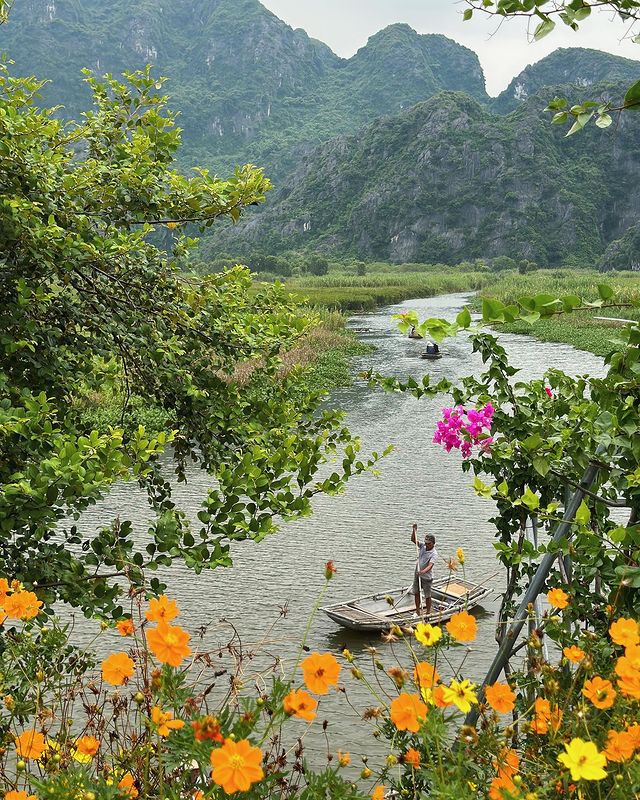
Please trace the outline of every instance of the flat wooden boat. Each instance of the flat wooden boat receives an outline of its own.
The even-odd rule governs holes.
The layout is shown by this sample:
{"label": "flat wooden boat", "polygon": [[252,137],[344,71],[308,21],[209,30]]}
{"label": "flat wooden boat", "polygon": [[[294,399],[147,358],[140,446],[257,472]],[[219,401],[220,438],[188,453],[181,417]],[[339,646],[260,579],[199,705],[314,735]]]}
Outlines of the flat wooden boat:
{"label": "flat wooden boat", "polygon": [[421,358],[431,360],[436,360],[442,358],[442,354],[438,352],[439,353],[430,353],[424,352],[421,354]]}
{"label": "flat wooden boat", "polygon": [[385,631],[394,625],[405,626],[412,626],[419,622],[438,624],[445,622],[461,610],[468,610],[477,605],[491,591],[488,587],[457,577],[447,576],[433,581],[432,596],[432,608],[430,614],[418,618],[415,613],[415,602],[411,586],[404,587],[359,598],[345,602],[333,604],[322,609],[330,618],[339,624],[350,629],[368,632]]}
{"label": "flat wooden boat", "polygon": [[424,338],[422,335],[415,333],[409,333],[408,336],[409,339],[415,339],[420,340]]}

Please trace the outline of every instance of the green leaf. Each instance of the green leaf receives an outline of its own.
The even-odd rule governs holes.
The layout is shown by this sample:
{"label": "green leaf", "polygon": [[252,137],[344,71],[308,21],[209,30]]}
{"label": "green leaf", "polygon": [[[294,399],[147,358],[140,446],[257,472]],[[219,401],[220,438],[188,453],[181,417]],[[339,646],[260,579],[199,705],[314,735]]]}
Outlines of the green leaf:
{"label": "green leaf", "polygon": [[464,307],[462,311],[459,312],[456,318],[456,324],[462,328],[468,328],[471,323],[471,315],[468,307]]}
{"label": "green leaf", "polygon": [[612,117],[608,113],[604,113],[597,116],[595,123],[597,127],[601,128],[605,128],[609,127],[612,123]]}
{"label": "green leaf", "polygon": [[466,9],[463,14],[463,21],[467,21],[471,19],[473,14],[473,9]]}
{"label": "green leaf", "polygon": [[553,31],[555,27],[555,22],[547,17],[537,26],[534,32],[533,37],[535,41],[539,41]]}
{"label": "green leaf", "polygon": [[503,312],[504,308],[504,304],[498,300],[490,298],[483,298],[482,303],[482,314],[484,322],[504,322],[504,317]]}
{"label": "green leaf", "polygon": [[475,494],[481,497],[488,498],[492,498],[492,487],[486,484],[478,477],[474,475],[473,484]]}
{"label": "green leaf", "polygon": [[625,110],[640,110],[640,79],[630,87],[627,91],[624,98],[624,106]]}
{"label": "green leaf", "polygon": [[567,122],[568,118],[568,114],[564,111],[560,111],[555,114],[552,119],[552,124],[563,124]]}
{"label": "green leaf", "polygon": [[601,299],[605,301],[611,299],[614,295],[614,291],[609,285],[603,284],[599,284],[597,288],[598,288],[598,293]]}
{"label": "green leaf", "polygon": [[533,464],[534,468],[540,475],[544,477],[549,472],[550,466],[546,458],[542,456],[534,456],[533,460]]}
{"label": "green leaf", "polygon": [[584,500],[583,500],[580,505],[577,511],[576,510],[575,520],[578,524],[582,526],[586,526],[589,522],[591,518],[591,513],[589,509]]}
{"label": "green leaf", "polygon": [[540,500],[538,496],[527,486],[524,493],[521,498],[521,502],[531,510],[535,510],[539,508]]}

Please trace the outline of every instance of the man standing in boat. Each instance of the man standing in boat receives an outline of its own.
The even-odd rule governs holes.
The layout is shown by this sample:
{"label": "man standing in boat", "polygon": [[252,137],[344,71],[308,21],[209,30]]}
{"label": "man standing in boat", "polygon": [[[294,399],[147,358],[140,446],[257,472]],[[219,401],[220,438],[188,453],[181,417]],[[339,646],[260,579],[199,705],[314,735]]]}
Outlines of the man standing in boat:
{"label": "man standing in boat", "polygon": [[430,534],[425,535],[424,543],[418,543],[417,538],[417,523],[413,523],[411,541],[415,544],[418,550],[418,556],[413,584],[413,590],[417,615],[420,616],[421,612],[420,601],[420,591],[424,594],[426,616],[431,612],[431,600],[433,577],[433,572],[437,557],[437,552],[435,548],[436,541],[434,536]]}

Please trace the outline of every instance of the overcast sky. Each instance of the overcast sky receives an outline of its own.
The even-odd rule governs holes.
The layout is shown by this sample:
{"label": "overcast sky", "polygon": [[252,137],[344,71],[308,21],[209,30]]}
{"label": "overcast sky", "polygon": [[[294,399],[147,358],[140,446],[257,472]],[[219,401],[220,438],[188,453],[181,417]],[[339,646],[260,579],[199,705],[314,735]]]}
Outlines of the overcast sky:
{"label": "overcast sky", "polygon": [[369,36],[393,22],[406,22],[420,33],[441,33],[474,50],[478,55],[485,73],[489,95],[498,94],[525,66],[538,60],[559,47],[590,47],[640,60],[640,44],[633,44],[628,36],[628,28],[621,21],[613,20],[610,12],[593,13],[576,34],[560,22],[552,33],[541,41],[534,43],[527,42],[527,20],[504,21],[500,27],[496,21],[475,16],[471,21],[463,22],[462,12],[466,6],[461,0],[260,0],[266,7],[294,28],[304,28],[309,35],[326,43],[340,56],[349,57],[365,44]]}

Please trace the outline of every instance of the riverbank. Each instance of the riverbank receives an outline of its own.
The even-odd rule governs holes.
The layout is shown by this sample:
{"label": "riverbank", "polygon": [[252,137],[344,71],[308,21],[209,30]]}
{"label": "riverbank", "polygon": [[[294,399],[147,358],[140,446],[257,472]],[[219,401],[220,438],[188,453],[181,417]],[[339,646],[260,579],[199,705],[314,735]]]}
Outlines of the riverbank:
{"label": "riverbank", "polygon": [[[640,302],[640,276],[636,273],[601,273],[594,270],[539,270],[523,275],[513,272],[495,274],[490,285],[482,289],[475,301],[476,307],[480,308],[482,297],[492,297],[506,304],[512,303],[519,297],[544,293],[556,297],[572,294],[587,300],[596,300],[598,296],[598,284],[607,284],[615,290],[614,299],[623,303]],[[597,318],[602,317],[640,320],[640,308],[592,309],[540,320],[532,325],[521,323],[501,326],[501,330],[513,333],[531,335],[542,341],[564,343],[601,356],[611,351],[613,347],[611,339],[616,337],[621,322]]]}
{"label": "riverbank", "polygon": [[489,272],[466,271],[453,267],[448,270],[403,273],[390,271],[359,276],[340,272],[332,272],[323,276],[306,276],[284,280],[284,285],[295,296],[311,305],[345,312],[368,311],[419,297],[423,298],[468,291],[479,291],[489,284],[493,276]]}

